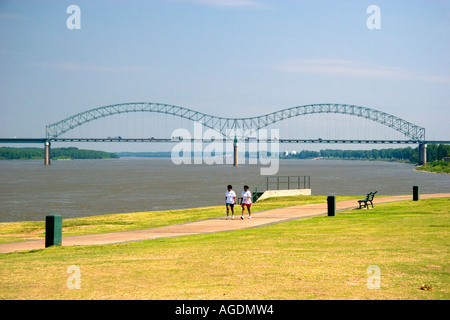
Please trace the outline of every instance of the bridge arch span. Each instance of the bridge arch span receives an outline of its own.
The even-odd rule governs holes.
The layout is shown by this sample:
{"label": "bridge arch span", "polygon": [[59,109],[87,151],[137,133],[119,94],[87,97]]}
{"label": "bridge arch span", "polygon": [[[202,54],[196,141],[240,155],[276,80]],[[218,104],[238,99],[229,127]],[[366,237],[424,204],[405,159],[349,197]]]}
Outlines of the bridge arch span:
{"label": "bridge arch span", "polygon": [[391,128],[403,134],[412,140],[423,141],[425,138],[425,129],[393,115],[373,109],[359,106],[344,104],[315,104],[305,105],[288,108],[274,112],[259,116],[244,118],[234,118],[218,117],[182,107],[159,103],[143,102],[133,102],[104,106],[79,113],[62,120],[46,126],[46,138],[49,140],[56,139],[61,135],[77,127],[100,118],[111,116],[117,114],[133,112],[149,112],[167,114],[202,123],[206,127],[216,130],[227,137],[228,130],[258,130],[280,121],[287,119],[304,115],[322,113],[329,113],[344,114],[358,117],[374,121]]}

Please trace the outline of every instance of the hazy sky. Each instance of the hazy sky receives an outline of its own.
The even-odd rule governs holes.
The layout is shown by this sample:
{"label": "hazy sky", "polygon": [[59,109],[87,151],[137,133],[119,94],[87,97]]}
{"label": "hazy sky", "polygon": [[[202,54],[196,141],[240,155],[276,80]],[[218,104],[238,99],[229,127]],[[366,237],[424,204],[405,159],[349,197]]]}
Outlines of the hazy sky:
{"label": "hazy sky", "polygon": [[[0,137],[44,137],[46,125],[82,111],[111,104],[136,101],[159,102],[185,107],[211,114],[230,117],[252,116],[300,105],[319,103],[342,103],[359,105],[387,112],[426,128],[427,139],[449,139],[450,75],[450,1],[363,1],[176,0],[132,1],[10,1],[0,0]],[[71,15],[65,12],[72,3],[81,9],[81,29],[69,30],[65,22]],[[365,10],[372,4],[379,6],[381,15],[381,29],[369,29],[365,23],[370,16]]]}

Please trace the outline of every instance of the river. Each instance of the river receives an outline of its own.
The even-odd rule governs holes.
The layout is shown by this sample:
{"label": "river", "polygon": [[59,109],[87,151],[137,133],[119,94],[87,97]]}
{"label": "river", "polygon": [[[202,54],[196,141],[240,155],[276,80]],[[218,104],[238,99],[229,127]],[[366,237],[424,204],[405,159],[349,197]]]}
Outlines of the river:
{"label": "river", "polygon": [[[223,204],[226,186],[231,183],[239,196],[244,184],[248,184],[253,191],[256,185],[264,183],[265,177],[260,175],[260,165],[241,165],[236,168],[230,165],[174,165],[170,159],[162,158],[121,158],[123,159],[53,161],[50,166],[44,166],[42,161],[29,160],[25,161],[0,161],[0,222],[44,220],[46,215],[57,214],[70,218],[113,213],[133,212],[185,208]],[[393,162],[337,160],[281,160],[278,175],[310,176],[312,193],[318,195],[363,195],[376,189],[380,195],[411,194],[413,185],[419,185],[421,193],[450,192],[450,176],[414,171],[414,165]]]}

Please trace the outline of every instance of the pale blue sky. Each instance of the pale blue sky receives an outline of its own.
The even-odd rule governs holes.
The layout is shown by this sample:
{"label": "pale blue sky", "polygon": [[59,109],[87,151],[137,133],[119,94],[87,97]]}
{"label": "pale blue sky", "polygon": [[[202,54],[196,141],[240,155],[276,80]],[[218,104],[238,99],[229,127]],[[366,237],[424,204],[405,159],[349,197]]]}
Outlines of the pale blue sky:
{"label": "pale blue sky", "polygon": [[[449,139],[450,75],[450,1],[288,1],[246,0],[86,1],[0,1],[0,137],[44,137],[46,125],[82,111],[111,104],[136,101],[162,102],[217,115],[233,117],[258,115],[294,106],[317,103],[348,103],[372,108],[390,113],[426,128],[428,139]],[[367,6],[377,4],[381,10],[381,30],[369,30],[366,26]],[[81,8],[81,30],[68,30],[66,8],[73,3]]]}

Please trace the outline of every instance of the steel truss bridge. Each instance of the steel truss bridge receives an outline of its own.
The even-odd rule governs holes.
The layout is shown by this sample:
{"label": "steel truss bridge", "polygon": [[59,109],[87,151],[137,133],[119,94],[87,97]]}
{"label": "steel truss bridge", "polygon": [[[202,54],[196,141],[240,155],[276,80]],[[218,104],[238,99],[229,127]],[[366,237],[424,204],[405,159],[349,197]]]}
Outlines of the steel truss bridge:
{"label": "steel truss bridge", "polygon": [[359,106],[343,104],[315,104],[292,107],[271,113],[259,116],[244,118],[233,118],[219,117],[207,114],[182,107],[158,103],[137,102],[111,105],[97,108],[79,113],[57,122],[46,126],[46,137],[49,141],[54,140],[63,134],[77,127],[94,120],[118,114],[134,112],[148,112],[166,114],[186,119],[200,123],[204,126],[215,130],[228,139],[234,139],[236,134],[241,136],[236,137],[241,140],[246,138],[245,134],[250,131],[256,131],[283,120],[304,115],[322,113],[326,113],[345,114],[362,118],[377,122],[393,129],[403,134],[408,138],[415,141],[421,141],[425,139],[425,128],[413,124],[407,121],[392,115],[376,110]]}
{"label": "steel truss bridge", "polygon": [[[182,141],[199,141],[208,142],[214,140],[196,139],[188,139],[176,140],[169,138],[65,138],[60,135],[87,123],[102,118],[124,113],[137,112],[147,112],[171,115],[196,122],[221,134],[224,142],[235,141],[235,157],[237,153],[237,141],[244,141],[249,138],[249,134],[284,120],[305,115],[325,113],[343,114],[370,120],[381,124],[403,134],[406,140],[378,140],[356,139],[347,140],[337,139],[276,139],[280,143],[326,143],[383,144],[419,144],[420,162],[426,164],[426,143],[440,143],[449,144],[450,141],[425,141],[425,128],[418,126],[396,116],[370,108],[345,104],[314,104],[298,106],[285,109],[259,116],[243,118],[234,118],[218,117],[182,107],[160,103],[142,102],[132,102],[105,106],[82,112],[46,126],[46,138],[0,138],[0,143],[45,143],[45,164],[50,164],[50,142],[159,142],[170,143]],[[256,142],[274,142],[274,139],[260,139]]]}

